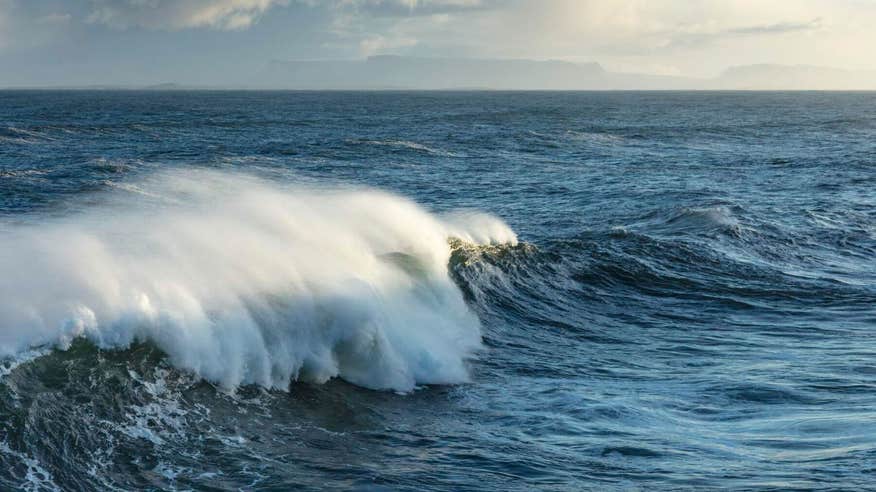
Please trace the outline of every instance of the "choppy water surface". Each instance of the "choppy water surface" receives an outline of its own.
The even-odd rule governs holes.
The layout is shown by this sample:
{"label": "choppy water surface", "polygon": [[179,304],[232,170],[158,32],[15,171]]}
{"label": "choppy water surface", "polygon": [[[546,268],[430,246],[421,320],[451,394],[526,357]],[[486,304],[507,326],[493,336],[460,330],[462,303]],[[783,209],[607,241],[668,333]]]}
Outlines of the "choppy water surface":
{"label": "choppy water surface", "polygon": [[566,490],[628,488],[868,488],[876,476],[876,101],[874,93],[490,93],[0,92],[0,488],[37,490],[230,489]]}

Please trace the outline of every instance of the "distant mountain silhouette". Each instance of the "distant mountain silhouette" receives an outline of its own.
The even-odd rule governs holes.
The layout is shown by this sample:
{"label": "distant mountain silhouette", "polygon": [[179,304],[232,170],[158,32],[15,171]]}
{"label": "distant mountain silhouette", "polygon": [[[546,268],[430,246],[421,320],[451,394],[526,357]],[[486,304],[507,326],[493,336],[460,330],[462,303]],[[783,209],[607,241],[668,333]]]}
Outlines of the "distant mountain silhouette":
{"label": "distant mountain silhouette", "polygon": [[360,60],[272,61],[259,73],[250,86],[265,88],[298,89],[455,89],[590,90],[677,90],[716,89],[721,90],[876,89],[876,73],[849,71],[819,67],[772,65],[755,65],[730,68],[718,77],[709,79],[607,72],[597,63],[580,63],[510,59],[421,58],[383,55]]}
{"label": "distant mountain silhouette", "polygon": [[716,88],[731,89],[786,90],[872,90],[876,89],[876,72],[858,71],[851,71],[832,68],[800,65],[794,66],[767,64],[731,67],[721,74],[715,81]]}
{"label": "distant mountain silhouette", "polygon": [[250,79],[234,85],[187,85],[170,82],[146,86],[140,85],[113,86],[105,85],[67,86],[43,86],[44,89],[123,90],[153,90],[157,91],[247,89],[328,90],[649,90],[876,90],[876,71],[854,71],[815,66],[766,64],[730,67],[715,78],[697,78],[630,73],[607,72],[599,63],[576,63],[552,60],[439,58],[429,58],[382,55],[359,60],[272,61]]}
{"label": "distant mountain silhouette", "polygon": [[598,63],[579,64],[561,61],[506,60],[492,59],[419,58],[394,56],[376,56],[359,61],[272,61],[258,76],[256,85],[287,88],[326,88],[335,89],[358,88],[387,89],[572,89],[603,87],[608,75]]}

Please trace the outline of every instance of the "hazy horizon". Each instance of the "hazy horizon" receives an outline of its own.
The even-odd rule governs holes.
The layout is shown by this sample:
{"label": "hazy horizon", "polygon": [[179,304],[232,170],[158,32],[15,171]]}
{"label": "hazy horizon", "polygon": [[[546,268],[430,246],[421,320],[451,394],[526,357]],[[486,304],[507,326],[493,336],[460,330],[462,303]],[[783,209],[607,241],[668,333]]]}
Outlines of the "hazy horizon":
{"label": "hazy horizon", "polygon": [[[523,0],[189,0],[174,2],[162,0],[0,0],[0,87],[115,86],[146,86],[165,83],[217,87],[261,87],[261,75],[276,61],[314,60],[351,63],[382,55],[395,55],[410,59],[552,62],[597,63],[609,74],[639,74],[649,79],[617,82],[617,88],[713,88],[695,82],[721,79],[736,67],[773,67],[761,73],[735,71],[733,81],[716,83],[719,88],[876,88],[876,61],[867,53],[876,40],[876,34],[869,28],[876,20],[876,2],[865,0],[786,0],[766,4],[750,0],[719,1],[561,0],[538,2]],[[448,89],[466,85],[466,75],[442,73]],[[579,83],[580,88],[614,88],[608,80]],[[422,88],[420,84],[393,83],[384,77],[377,86]],[[373,82],[364,75],[358,86],[353,71],[353,78],[344,84],[367,89]],[[434,70],[422,70],[418,77],[427,80],[434,76]],[[504,72],[498,69],[484,80],[500,79]],[[332,87],[335,82],[314,80],[318,87]],[[521,81],[519,88],[540,88]]]}
{"label": "hazy horizon", "polygon": [[19,89],[83,89],[172,90],[176,89],[233,90],[601,90],[876,90],[876,72],[850,71],[828,67],[763,64],[729,67],[716,77],[703,78],[606,71],[599,63],[579,63],[551,60],[407,57],[394,55],[378,55],[359,60],[273,60],[257,71],[246,82],[226,83],[185,84],[172,80],[153,83],[130,83],[44,84],[0,86],[0,90]]}

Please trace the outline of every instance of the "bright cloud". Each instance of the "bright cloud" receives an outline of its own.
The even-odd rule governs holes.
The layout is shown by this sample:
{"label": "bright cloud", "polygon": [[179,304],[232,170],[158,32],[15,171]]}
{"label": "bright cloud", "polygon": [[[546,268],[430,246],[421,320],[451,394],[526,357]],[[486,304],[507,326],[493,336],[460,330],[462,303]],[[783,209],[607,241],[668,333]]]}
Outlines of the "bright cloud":
{"label": "bright cloud", "polygon": [[132,27],[173,30],[188,28],[198,28],[202,27],[225,30],[235,30],[249,28],[272,6],[288,4],[287,0],[93,0],[93,8],[88,18],[89,22],[108,25],[115,28],[124,29]]}
{"label": "bright cloud", "polygon": [[407,52],[495,57],[551,58],[598,61],[613,69],[650,71],[657,66],[662,73],[710,75],[729,64],[764,63],[802,63],[835,65],[839,59],[856,68],[876,68],[868,47],[876,44],[876,2],[869,0],[645,0],[483,0],[479,1],[339,0],[332,3],[344,28],[338,31],[339,35],[369,47],[368,52]]}

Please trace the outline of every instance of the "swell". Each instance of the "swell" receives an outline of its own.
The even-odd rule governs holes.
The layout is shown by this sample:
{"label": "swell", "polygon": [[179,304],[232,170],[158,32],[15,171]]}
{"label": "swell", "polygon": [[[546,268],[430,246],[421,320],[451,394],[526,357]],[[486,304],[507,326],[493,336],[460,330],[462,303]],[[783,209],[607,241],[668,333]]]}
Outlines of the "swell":
{"label": "swell", "polygon": [[367,189],[280,187],[249,177],[222,172],[164,173],[134,185],[137,191],[104,198],[100,205],[76,216],[12,228],[0,237],[0,326],[0,353],[10,358],[39,346],[65,349],[81,337],[102,348],[123,349],[141,341],[156,345],[176,367],[229,389],[246,383],[284,390],[292,380],[323,382],[335,376],[368,388],[409,391],[420,384],[460,383],[468,379],[466,361],[481,347],[479,322],[448,273],[451,237],[478,243],[517,243],[514,233],[497,218],[473,211],[437,216],[398,196]]}
{"label": "swell", "polygon": [[[809,233],[772,222],[752,220],[747,210],[738,206],[708,206],[695,208],[676,208],[652,213],[631,222],[629,226],[587,230],[570,237],[545,239],[536,247],[529,244],[477,247],[464,244],[454,251],[451,261],[453,275],[481,317],[506,321],[543,338],[545,331],[561,332],[565,338],[611,343],[641,342],[642,332],[630,329],[630,324],[679,331],[679,326],[765,331],[771,334],[804,332],[811,336],[837,329],[823,320],[842,315],[845,329],[865,328],[873,322],[869,310],[876,298],[866,279],[872,274],[858,260],[873,248],[873,241],[845,226],[840,232],[826,229],[816,238]],[[782,325],[754,322],[761,319],[784,320]],[[829,253],[833,243],[845,244],[845,250]],[[488,336],[488,343],[504,343]]]}

